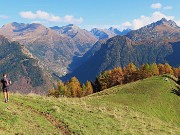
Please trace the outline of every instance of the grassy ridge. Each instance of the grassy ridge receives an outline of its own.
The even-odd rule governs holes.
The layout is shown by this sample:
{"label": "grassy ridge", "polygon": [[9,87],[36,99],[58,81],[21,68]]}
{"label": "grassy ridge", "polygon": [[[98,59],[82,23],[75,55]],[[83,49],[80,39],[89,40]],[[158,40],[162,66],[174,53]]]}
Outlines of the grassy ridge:
{"label": "grassy ridge", "polygon": [[[171,90],[175,88],[175,84],[172,80],[165,81],[163,77],[155,77],[121,86],[114,87],[110,89],[92,95],[92,96],[81,98],[61,98],[57,99],[49,97],[43,97],[35,95],[31,95],[25,96],[17,94],[13,94],[11,100],[8,104],[4,103],[0,104],[0,111],[2,115],[0,115],[0,133],[13,134],[18,133],[33,134],[55,134],[66,133],[61,130],[68,130],[72,134],[83,134],[87,135],[98,134],[131,134],[135,135],[144,134],[173,134],[175,135],[180,134],[180,111],[179,104],[180,100],[178,96],[172,93]],[[49,120],[46,116],[54,118],[55,123]],[[65,128],[58,128],[57,123],[58,125]],[[2,98],[1,94],[0,98]]]}
{"label": "grassy ridge", "polygon": [[[103,95],[105,94],[109,96],[105,96],[103,100],[112,102],[116,104],[121,104],[134,108],[139,111],[143,112],[153,117],[157,117],[166,122],[171,123],[177,126],[180,126],[180,108],[179,103],[180,105],[180,99],[177,95],[173,94],[173,90],[177,90],[176,85],[176,83],[170,79],[167,80],[169,81],[165,81],[165,77],[154,77],[141,81],[140,81],[128,84],[121,87],[114,87],[110,89],[104,91],[94,95]],[[111,94],[114,93],[113,95]]]}

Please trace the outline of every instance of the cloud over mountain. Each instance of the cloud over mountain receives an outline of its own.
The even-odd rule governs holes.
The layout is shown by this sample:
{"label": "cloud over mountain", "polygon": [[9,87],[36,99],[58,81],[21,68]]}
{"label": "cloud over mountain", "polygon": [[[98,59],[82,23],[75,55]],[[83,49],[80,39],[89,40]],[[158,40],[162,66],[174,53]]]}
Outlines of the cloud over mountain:
{"label": "cloud over mountain", "polygon": [[174,16],[168,16],[160,12],[157,11],[155,12],[150,16],[148,17],[149,16],[145,16],[143,15],[139,17],[141,18],[134,19],[133,22],[133,28],[136,29],[137,29],[153,22],[160,20],[161,18],[165,18],[169,20],[173,20],[174,18]]}
{"label": "cloud over mountain", "polygon": [[43,11],[39,10],[34,13],[31,11],[24,11],[19,13],[22,18],[34,20],[41,20],[49,22],[57,22],[68,23],[79,24],[83,22],[83,18],[82,17],[78,18],[73,17],[75,16],[69,15],[65,15],[64,17],[56,16],[56,15]]}
{"label": "cloud over mountain", "polygon": [[[153,12],[151,16],[148,16],[142,15],[138,18],[136,18],[130,22],[125,22],[121,24],[121,27],[124,28],[128,28],[133,29],[135,30],[140,28],[144,26],[157,21],[161,19],[162,18],[166,18],[168,20],[175,20],[175,17],[174,16],[170,16],[166,15],[159,11],[154,11],[156,12]],[[175,22],[179,25],[180,25],[180,21],[176,20]]]}

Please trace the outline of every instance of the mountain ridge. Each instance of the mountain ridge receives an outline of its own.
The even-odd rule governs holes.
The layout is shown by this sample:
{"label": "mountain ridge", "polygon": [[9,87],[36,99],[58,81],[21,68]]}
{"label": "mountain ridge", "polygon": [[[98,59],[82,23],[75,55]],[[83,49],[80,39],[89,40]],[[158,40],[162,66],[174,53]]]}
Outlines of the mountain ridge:
{"label": "mountain ridge", "polygon": [[33,56],[26,47],[22,45],[17,42],[13,41],[12,42],[6,38],[4,36],[0,35],[0,74],[7,73],[10,78],[13,82],[12,87],[11,85],[12,92],[17,92],[25,94],[33,92],[41,95],[46,94],[49,89],[53,83],[52,84],[53,80],[52,77],[40,62],[40,61]]}
{"label": "mountain ridge", "polygon": [[[137,30],[131,31],[125,36],[116,36],[107,40],[101,47],[98,51],[95,52],[93,56],[89,58],[82,64],[71,73],[61,79],[65,80],[69,79],[73,76],[76,76],[81,82],[85,82],[87,80],[94,81],[96,76],[102,72],[116,67],[122,67],[126,66],[130,63],[134,63],[137,67],[145,63],[150,63],[148,64],[157,63],[163,63],[163,64],[167,62],[172,64],[172,66],[180,66],[180,61],[176,60],[180,57],[178,53],[179,48],[180,44],[180,29],[176,27],[172,21],[168,21],[163,19],[159,21],[161,22],[156,22],[149,25],[141,28]],[[157,36],[151,39],[152,33],[156,32]],[[162,27],[164,29],[158,29]]]}
{"label": "mountain ridge", "polygon": [[168,41],[177,41],[180,37],[180,28],[174,21],[170,20],[169,21],[164,18],[162,18],[162,19],[158,21],[145,26],[137,30],[130,31],[126,36],[130,38],[131,40],[139,42],[149,41],[153,41],[158,39],[159,40],[164,40],[165,42],[166,38]]}
{"label": "mountain ridge", "polygon": [[[15,23],[11,23],[6,25],[5,25],[1,28],[0,29],[0,33],[8,38],[13,41],[17,41],[24,45],[37,57],[45,64],[50,71],[57,74],[61,76],[62,75],[67,73],[68,71],[68,66],[71,62],[73,57],[76,56],[80,56],[84,54],[96,41],[96,39],[91,37],[85,36],[90,39],[86,40],[84,40],[82,36],[78,36],[76,39],[64,34],[60,34],[53,30],[49,28],[46,28],[44,25],[40,24],[32,23],[34,24]],[[80,43],[85,43],[83,44]]]}

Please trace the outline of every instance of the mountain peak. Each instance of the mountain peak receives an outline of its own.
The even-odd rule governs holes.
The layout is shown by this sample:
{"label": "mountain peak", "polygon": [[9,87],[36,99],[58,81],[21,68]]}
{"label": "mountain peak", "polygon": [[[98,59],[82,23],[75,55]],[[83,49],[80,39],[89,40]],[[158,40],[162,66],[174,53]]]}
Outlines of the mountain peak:
{"label": "mountain peak", "polygon": [[175,22],[171,20],[167,20],[166,18],[162,18],[162,19],[156,22],[150,24],[144,27],[147,28],[153,28],[157,26],[163,25],[167,25],[173,28],[179,28]]}
{"label": "mountain peak", "polygon": [[128,34],[127,33],[131,31],[131,29],[125,29],[121,31],[120,29],[113,27],[111,27],[107,30],[109,30],[117,35],[122,35],[120,36],[124,35]]}
{"label": "mountain peak", "polygon": [[57,30],[61,29],[61,27],[57,26],[52,26],[54,27],[50,27],[50,29]]}
{"label": "mountain peak", "polygon": [[166,18],[162,18],[162,19],[154,23],[158,24],[156,25],[168,24],[168,25],[172,23],[170,22],[174,22],[171,20],[168,21]]}
{"label": "mountain peak", "polygon": [[79,27],[73,24],[68,24],[70,25],[65,26],[72,29],[77,29],[75,30],[80,29]]}
{"label": "mountain peak", "polygon": [[160,20],[159,21],[163,22],[167,22],[169,21],[165,18],[163,18]]}
{"label": "mountain peak", "polygon": [[76,25],[73,24],[70,24],[68,25],[67,26],[71,27]]}
{"label": "mountain peak", "polygon": [[39,23],[26,24],[24,23],[13,22],[11,23],[4,25],[3,25],[2,29],[3,27],[4,31],[10,30],[8,31],[10,32],[11,31],[16,32],[20,32],[28,30],[32,30],[31,31],[35,30],[39,28],[47,28],[45,26]]}
{"label": "mountain peak", "polygon": [[12,22],[11,25],[16,27],[21,25],[25,25],[25,23]]}
{"label": "mountain peak", "polygon": [[127,34],[127,35],[131,40],[136,41],[149,41],[160,40],[158,41],[166,40],[168,37],[169,41],[171,39],[173,41],[179,39],[180,34],[179,36],[180,29],[175,22],[171,20],[167,20],[164,18],[162,18],[162,19],[156,22],[152,23],[137,30],[135,30]]}
{"label": "mountain peak", "polygon": [[93,30],[92,28],[90,32],[94,34],[94,35],[100,39],[104,39],[114,37],[112,36],[116,36],[114,35],[116,34],[111,31],[107,29],[95,28],[93,28]]}

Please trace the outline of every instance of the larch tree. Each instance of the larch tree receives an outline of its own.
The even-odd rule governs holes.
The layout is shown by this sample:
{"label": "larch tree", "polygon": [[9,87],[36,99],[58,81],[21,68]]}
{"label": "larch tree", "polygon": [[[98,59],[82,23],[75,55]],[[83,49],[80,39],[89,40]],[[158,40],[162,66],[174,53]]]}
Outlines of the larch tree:
{"label": "larch tree", "polygon": [[100,85],[99,86],[99,90],[100,89],[99,91],[103,90],[109,88],[109,77],[110,71],[106,71],[102,73],[97,77],[96,84]]}
{"label": "larch tree", "polygon": [[93,93],[93,89],[92,85],[90,81],[87,81],[85,85],[85,92],[84,96],[86,96]]}
{"label": "larch tree", "polygon": [[127,83],[132,82],[134,80],[133,75],[133,74],[137,72],[137,70],[136,66],[132,63],[128,64],[126,67],[125,66],[123,71],[124,73],[124,82]]}
{"label": "larch tree", "polygon": [[62,81],[59,81],[57,85],[57,90],[59,91],[59,95],[64,96],[65,96],[66,87]]}
{"label": "larch tree", "polygon": [[165,68],[163,64],[158,64],[159,74],[161,75],[165,74]]}
{"label": "larch tree", "polygon": [[110,73],[109,71],[109,77],[110,87],[117,85],[119,85],[123,84],[124,79],[124,75],[122,69],[123,68],[118,67],[120,68],[115,68],[112,70],[111,71]]}
{"label": "larch tree", "polygon": [[150,65],[150,70],[152,74],[153,77],[155,74],[155,76],[159,75],[159,71],[158,67],[156,63],[154,63]]}
{"label": "larch tree", "polygon": [[148,64],[143,64],[141,67],[140,72],[143,79],[146,78],[153,76],[152,75],[150,69],[150,65]]}
{"label": "larch tree", "polygon": [[68,88],[71,92],[71,96],[74,97],[81,97],[82,95],[82,88],[80,83],[76,77],[72,77],[68,85]]}
{"label": "larch tree", "polygon": [[168,74],[174,75],[174,73],[172,67],[167,63],[166,62],[164,66],[165,72],[166,73],[170,73]]}
{"label": "larch tree", "polygon": [[180,67],[176,68],[173,68],[174,74],[175,77],[179,77],[180,75]]}

